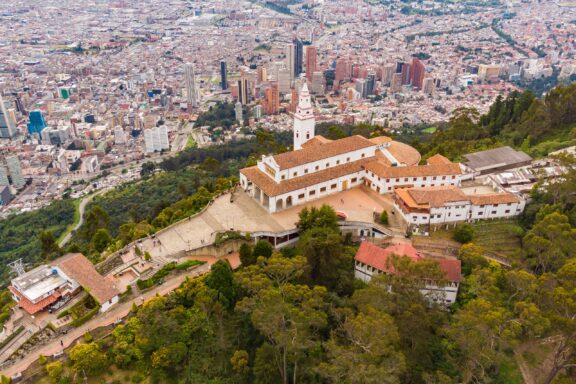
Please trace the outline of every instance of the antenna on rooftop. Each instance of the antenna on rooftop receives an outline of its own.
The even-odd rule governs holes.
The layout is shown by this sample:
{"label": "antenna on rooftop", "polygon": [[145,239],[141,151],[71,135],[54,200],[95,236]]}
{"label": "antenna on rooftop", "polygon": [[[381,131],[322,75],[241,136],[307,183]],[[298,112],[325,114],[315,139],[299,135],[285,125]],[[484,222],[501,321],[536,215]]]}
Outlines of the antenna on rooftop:
{"label": "antenna on rooftop", "polygon": [[18,259],[18,260],[8,264],[8,266],[11,270],[11,271],[15,273],[19,276],[22,276],[25,272],[22,259]]}

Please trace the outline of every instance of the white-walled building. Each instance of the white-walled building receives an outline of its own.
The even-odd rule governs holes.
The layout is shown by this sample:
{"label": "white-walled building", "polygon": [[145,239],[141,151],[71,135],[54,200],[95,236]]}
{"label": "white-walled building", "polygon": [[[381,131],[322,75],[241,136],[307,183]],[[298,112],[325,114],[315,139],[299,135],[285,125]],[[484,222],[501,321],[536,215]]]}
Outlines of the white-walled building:
{"label": "white-walled building", "polygon": [[406,188],[399,188],[394,190],[394,205],[396,210],[408,224],[417,226],[422,225],[435,225],[484,219],[512,217],[518,215],[523,211],[525,204],[524,200],[511,193],[497,193],[477,195],[466,195],[458,186],[445,186]]}
{"label": "white-walled building", "polygon": [[144,131],[145,149],[146,153],[159,152],[165,149],[169,149],[169,142],[167,128],[164,124],[161,126],[143,130]]}
{"label": "white-walled building", "polygon": [[[419,262],[426,259],[424,255],[419,252],[409,244],[400,244],[391,246],[384,249],[377,246],[369,242],[363,241],[355,256],[355,277],[365,282],[370,282],[374,276],[385,274],[395,274],[394,267],[391,262],[390,258],[394,255],[402,257],[408,257],[414,262]],[[441,269],[445,274],[445,280],[444,285],[429,279],[423,282],[423,286],[420,290],[423,296],[432,301],[444,305],[452,305],[456,300],[460,281],[462,281],[460,260],[454,259],[435,259]]]}

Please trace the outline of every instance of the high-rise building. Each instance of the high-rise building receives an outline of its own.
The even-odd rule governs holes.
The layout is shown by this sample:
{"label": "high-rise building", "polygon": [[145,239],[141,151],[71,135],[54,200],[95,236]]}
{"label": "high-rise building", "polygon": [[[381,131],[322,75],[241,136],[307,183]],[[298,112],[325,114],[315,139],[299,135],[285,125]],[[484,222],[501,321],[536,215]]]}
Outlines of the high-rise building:
{"label": "high-rise building", "polygon": [[145,150],[148,153],[158,152],[169,148],[169,144],[167,128],[164,124],[160,126],[147,129],[144,130]]}
{"label": "high-rise building", "polygon": [[386,63],[388,64],[385,64],[382,70],[382,81],[383,85],[389,86],[392,80],[392,77],[394,73],[395,69],[395,65],[391,63]]}
{"label": "high-rise building", "polygon": [[425,67],[423,63],[417,58],[413,58],[412,62],[411,71],[411,83],[414,88],[420,90],[423,88],[423,84],[425,73]]}
{"label": "high-rise building", "polygon": [[373,73],[369,73],[371,74],[368,74],[366,82],[366,94],[369,95],[373,95],[374,93],[376,78],[375,74]]}
{"label": "high-rise building", "polygon": [[355,87],[356,91],[360,94],[360,97],[365,98],[367,97],[367,81],[364,79],[363,79],[360,78],[355,80]]}
{"label": "high-rise building", "polygon": [[13,186],[17,189],[21,189],[25,185],[25,181],[21,170],[21,166],[19,158],[15,154],[10,156],[6,156],[5,161],[6,159],[6,164],[11,177]]}
{"label": "high-rise building", "polygon": [[402,84],[402,74],[400,73],[394,73],[392,77],[390,88],[390,91],[393,93],[398,92],[401,90]]}
{"label": "high-rise building", "polygon": [[185,63],[185,76],[187,96],[187,100],[189,108],[198,108],[198,97],[196,85],[194,66],[192,63]]}
{"label": "high-rise building", "polygon": [[[288,44],[286,47],[286,51],[285,53],[286,57],[286,61],[285,63],[288,70],[290,83],[290,88],[292,83],[296,76],[295,71],[294,61],[295,63],[295,48],[294,44]],[[281,89],[282,91],[282,86]]]}
{"label": "high-rise building", "polygon": [[286,94],[290,92],[291,85],[290,72],[288,69],[279,69],[277,75],[278,84],[278,88],[281,93]]}
{"label": "high-rise building", "polygon": [[410,84],[411,78],[410,74],[411,72],[410,64],[402,62],[398,64],[396,73],[401,73],[401,85],[406,85]]}
{"label": "high-rise building", "polygon": [[227,63],[223,60],[221,61],[220,62],[220,70],[221,82],[220,82],[222,90],[226,90],[228,88],[227,77]]}
{"label": "high-rise building", "polygon": [[299,101],[294,118],[293,135],[294,150],[298,150],[302,148],[302,145],[314,137],[315,133],[315,120],[311,101],[311,97],[306,83],[304,83],[299,97]]}
{"label": "high-rise building", "polygon": [[266,67],[262,66],[258,66],[257,71],[257,82],[260,83],[265,82],[268,80],[268,76]]}
{"label": "high-rise building", "polygon": [[334,85],[338,85],[341,81],[345,81],[350,79],[351,71],[351,67],[349,61],[345,59],[339,59],[336,64]]}
{"label": "high-rise building", "polygon": [[294,68],[295,78],[299,76],[303,71],[303,47],[304,47],[302,42],[300,39],[296,38],[293,42],[294,46]]}
{"label": "high-rise building", "polygon": [[325,80],[323,72],[319,71],[317,71],[313,73],[311,85],[311,89],[312,93],[317,94],[324,94],[325,88]]}
{"label": "high-rise building", "polygon": [[235,105],[235,117],[238,123],[241,125],[243,124],[243,109],[242,104],[239,100]]}
{"label": "high-rise building", "polygon": [[9,185],[8,172],[5,166],[4,165],[0,163],[0,187]]}
{"label": "high-rise building", "polygon": [[0,97],[0,138],[13,138],[17,134],[16,126],[15,122],[5,101],[3,99],[1,94]]}
{"label": "high-rise building", "polygon": [[425,94],[432,94],[434,91],[435,86],[434,81],[434,79],[430,77],[426,77],[423,82],[422,91]]}
{"label": "high-rise building", "polygon": [[47,125],[42,113],[40,110],[36,110],[29,113],[29,121],[27,125],[28,134],[32,135],[33,134],[40,134],[45,129]]}
{"label": "high-rise building", "polygon": [[262,117],[262,109],[261,105],[258,104],[257,106],[256,104],[252,110],[252,114],[254,118],[258,120],[259,119]]}
{"label": "high-rise building", "polygon": [[306,48],[306,76],[309,82],[311,82],[313,77],[314,72],[316,72],[317,62],[317,48],[311,45]]}
{"label": "high-rise building", "polygon": [[265,90],[265,94],[266,108],[265,113],[269,115],[278,113],[279,109],[279,94],[278,83],[273,83]]}
{"label": "high-rise building", "polygon": [[248,104],[249,99],[248,98],[248,80],[244,78],[241,78],[238,82],[238,100],[242,105]]}
{"label": "high-rise building", "polygon": [[117,145],[121,145],[126,144],[126,133],[122,127],[120,126],[118,126],[114,128],[114,134],[115,144]]}

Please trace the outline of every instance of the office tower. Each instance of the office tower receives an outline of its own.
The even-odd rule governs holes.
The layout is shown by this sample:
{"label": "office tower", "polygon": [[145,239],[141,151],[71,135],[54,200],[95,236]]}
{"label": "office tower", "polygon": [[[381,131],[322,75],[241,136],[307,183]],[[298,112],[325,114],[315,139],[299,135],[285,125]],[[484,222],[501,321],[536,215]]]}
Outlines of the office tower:
{"label": "office tower", "polygon": [[261,105],[257,105],[253,107],[252,113],[254,118],[258,120],[259,119],[262,117],[262,109]]}
{"label": "office tower", "polygon": [[289,43],[286,47],[285,52],[286,59],[285,60],[285,64],[289,74],[290,82],[291,83],[295,77],[295,70],[294,66],[295,54],[294,45]]}
{"label": "office tower", "polygon": [[316,72],[317,60],[317,51],[316,47],[312,46],[308,46],[306,50],[306,76],[309,82],[311,82],[313,77],[314,72]]}
{"label": "office tower", "polygon": [[410,74],[411,72],[410,64],[406,63],[399,63],[400,67],[400,71],[398,71],[398,66],[397,69],[397,73],[400,72],[401,74],[401,85],[406,85],[410,84],[411,78]]}
{"label": "office tower", "polygon": [[278,88],[280,92],[285,94],[289,92],[290,92],[291,85],[290,72],[288,69],[279,69],[278,72],[277,76],[278,82]]}
{"label": "office tower", "polygon": [[394,73],[392,77],[390,88],[390,91],[394,93],[397,92],[399,92],[401,90],[402,82],[402,74],[400,73]]}
{"label": "office tower", "polygon": [[169,144],[167,128],[164,124],[162,126],[150,128],[144,130],[145,150],[147,153],[158,152],[164,150],[169,149]]}
{"label": "office tower", "polygon": [[12,195],[8,186],[1,186],[0,184],[0,206],[9,204],[12,199]]}
{"label": "office tower", "polygon": [[258,84],[259,84],[268,80],[268,76],[266,67],[262,66],[259,66],[257,69],[257,80]]}
{"label": "office tower", "polygon": [[116,128],[115,126],[114,132],[115,144],[117,145],[121,145],[126,144],[126,134],[124,130],[121,126],[117,126]]}
{"label": "office tower", "polygon": [[279,109],[279,94],[278,83],[272,83],[271,86],[266,89],[265,92],[266,108],[265,113],[269,115],[278,113]]}
{"label": "office tower", "polygon": [[48,127],[42,131],[40,135],[42,140],[42,143],[46,145],[58,145],[63,144],[69,140],[71,135],[71,126],[60,126],[58,127]]}
{"label": "office tower", "polygon": [[484,82],[497,80],[500,75],[501,69],[500,65],[491,64],[493,65],[480,64],[478,71],[478,77],[480,81]]}
{"label": "office tower", "polygon": [[422,90],[425,73],[425,67],[423,63],[417,58],[413,58],[412,62],[411,71],[411,83],[414,88],[420,90]]}
{"label": "office tower", "polygon": [[228,88],[227,77],[227,64],[224,60],[220,61],[220,71],[221,81],[220,83],[222,90],[226,90]]}
{"label": "office tower", "polygon": [[185,76],[187,96],[188,106],[190,108],[198,108],[198,101],[196,85],[194,66],[192,63],[185,63]]}
{"label": "office tower", "polygon": [[339,59],[336,64],[334,85],[335,84],[336,85],[342,81],[350,80],[351,68],[349,61],[345,59]]}
{"label": "office tower", "polygon": [[382,81],[383,85],[389,86],[392,80],[392,77],[394,73],[395,69],[395,65],[391,63],[388,63],[384,65],[382,73]]}
{"label": "office tower", "polygon": [[369,73],[371,74],[368,74],[366,82],[366,91],[367,95],[373,95],[374,93],[376,78],[375,74],[373,73]]}
{"label": "office tower", "polygon": [[243,124],[243,115],[242,104],[239,100],[235,105],[235,117],[238,123],[241,125]]}
{"label": "office tower", "polygon": [[40,134],[45,129],[47,125],[42,113],[40,110],[36,110],[29,113],[29,121],[27,125],[28,134],[32,135],[33,134]]}
{"label": "office tower", "polygon": [[355,87],[356,91],[360,94],[360,97],[365,98],[367,97],[367,81],[364,79],[356,79],[355,82]]}
{"label": "office tower", "polygon": [[0,164],[0,187],[9,185],[8,172],[6,168],[3,164]]}
{"label": "office tower", "polygon": [[6,164],[11,177],[13,186],[17,189],[21,189],[25,185],[25,181],[22,175],[21,166],[18,156],[14,155],[10,156],[6,156],[5,161],[6,159]]}
{"label": "office tower", "polygon": [[248,80],[243,78],[239,80],[238,81],[238,99],[240,103],[244,105],[248,103]]}
{"label": "office tower", "polygon": [[59,90],[59,95],[62,99],[66,100],[69,99],[70,95],[70,89],[66,87],[59,87],[58,92]]}
{"label": "office tower", "polygon": [[311,89],[312,93],[317,94],[324,94],[325,88],[325,80],[323,72],[317,71],[313,73],[311,85]]}
{"label": "office tower", "polygon": [[17,134],[15,122],[11,116],[9,110],[6,105],[7,105],[3,99],[1,94],[0,97],[0,138],[13,138]]}
{"label": "office tower", "polygon": [[367,66],[357,66],[357,76],[355,77],[359,78],[366,79],[368,75],[368,69],[365,67]]}
{"label": "office tower", "polygon": [[295,78],[299,76],[303,71],[303,44],[301,40],[297,38],[293,40],[294,50],[294,68]]}
{"label": "office tower", "polygon": [[435,84],[434,79],[430,77],[426,77],[425,79],[424,77],[423,85],[422,89],[423,93],[427,94],[431,94],[434,92]]}

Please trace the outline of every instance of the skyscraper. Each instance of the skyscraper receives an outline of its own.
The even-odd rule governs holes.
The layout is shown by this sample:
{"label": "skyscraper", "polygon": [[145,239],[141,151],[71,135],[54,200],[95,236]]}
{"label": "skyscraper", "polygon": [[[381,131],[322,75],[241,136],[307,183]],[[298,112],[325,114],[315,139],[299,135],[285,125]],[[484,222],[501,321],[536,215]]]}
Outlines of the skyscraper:
{"label": "skyscraper", "polygon": [[410,64],[402,62],[398,64],[397,69],[397,73],[401,73],[401,85],[406,85],[410,84],[411,80],[411,74],[410,76],[411,71]]}
{"label": "skyscraper", "polygon": [[221,82],[220,82],[222,90],[226,90],[228,88],[227,79],[227,63],[223,60],[221,61],[220,62],[220,70]]}
{"label": "skyscraper", "polygon": [[8,172],[4,165],[0,163],[0,187],[7,186],[9,185]]}
{"label": "skyscraper", "polygon": [[293,40],[294,48],[294,69],[295,77],[298,77],[303,71],[303,44],[301,40],[297,38]]}
{"label": "skyscraper", "polygon": [[366,84],[366,91],[367,95],[373,95],[374,93],[375,83],[375,79],[376,77],[374,73],[370,73],[369,75],[368,73]]}
{"label": "skyscraper", "polygon": [[294,61],[295,63],[295,48],[294,44],[288,44],[286,47],[286,53],[285,51],[286,59],[286,67],[288,70],[290,78],[290,82],[292,82],[295,78],[296,77],[295,70]]}
{"label": "skyscraper", "polygon": [[317,51],[316,47],[312,46],[308,46],[306,50],[306,76],[308,81],[311,82],[312,80],[313,74],[316,70],[317,62]]}
{"label": "skyscraper", "polygon": [[239,80],[238,81],[238,99],[240,103],[244,105],[248,103],[248,80],[243,78]]}
{"label": "skyscraper", "polygon": [[36,133],[37,134],[41,134],[42,130],[46,128],[47,125],[42,113],[40,110],[38,110],[29,112],[29,121],[27,124],[28,134],[32,135],[32,134]]}
{"label": "skyscraper", "polygon": [[10,138],[14,137],[17,133],[15,123],[12,118],[6,105],[1,95],[0,96],[0,138]]}
{"label": "skyscraper", "polygon": [[242,125],[243,123],[243,113],[242,104],[239,102],[238,101],[235,105],[235,117],[238,123],[238,124]]}
{"label": "skyscraper", "polygon": [[423,84],[425,73],[425,67],[423,63],[417,58],[413,58],[412,62],[411,71],[411,83],[414,88],[420,90],[423,88]]}
{"label": "skyscraper", "polygon": [[189,107],[196,108],[198,107],[198,101],[196,85],[195,76],[194,65],[191,63],[185,63],[185,76],[187,95],[187,99]]}
{"label": "skyscraper", "polygon": [[18,156],[14,155],[10,156],[6,156],[6,162],[12,181],[13,186],[17,189],[21,188],[25,185],[25,181],[22,175],[20,162]]}
{"label": "skyscraper", "polygon": [[269,115],[278,113],[279,109],[279,94],[278,83],[272,83],[271,86],[266,89],[265,92],[266,108],[265,113]]}

